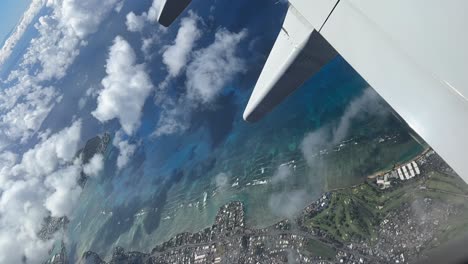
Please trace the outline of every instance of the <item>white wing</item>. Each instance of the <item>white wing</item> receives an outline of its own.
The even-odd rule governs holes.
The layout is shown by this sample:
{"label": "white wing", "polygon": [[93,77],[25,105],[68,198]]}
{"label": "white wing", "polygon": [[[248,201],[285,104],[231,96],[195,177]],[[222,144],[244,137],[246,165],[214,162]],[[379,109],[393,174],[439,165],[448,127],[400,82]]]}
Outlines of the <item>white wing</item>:
{"label": "white wing", "polygon": [[386,1],[364,0],[290,0],[290,7],[282,30],[277,40],[257,83],[244,113],[244,118],[249,121],[255,121],[283,99],[306,79],[316,72],[318,67],[327,60],[318,62],[302,58],[302,54],[312,52],[303,50],[310,47],[308,43],[320,38],[314,32],[319,32],[333,47],[400,115],[406,122],[440,154],[464,180],[468,182],[468,160],[465,152],[468,148],[468,40],[466,33],[468,1],[460,0],[398,0]]}

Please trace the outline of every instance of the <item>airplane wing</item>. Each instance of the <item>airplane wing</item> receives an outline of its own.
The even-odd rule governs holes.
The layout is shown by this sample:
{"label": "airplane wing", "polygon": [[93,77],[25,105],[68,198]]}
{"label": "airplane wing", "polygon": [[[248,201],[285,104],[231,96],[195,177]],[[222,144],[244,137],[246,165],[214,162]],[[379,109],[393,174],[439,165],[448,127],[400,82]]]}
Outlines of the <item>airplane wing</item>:
{"label": "airplane wing", "polygon": [[468,1],[460,0],[411,0],[376,1],[372,0],[289,0],[290,4],[284,24],[255,87],[244,113],[244,119],[248,121],[258,120],[280,102],[331,59],[335,50],[380,94],[409,125],[414,130],[468,183],[468,161],[465,152],[468,148],[468,72],[468,38],[465,32],[468,25]]}
{"label": "airplane wing", "polygon": [[[260,119],[271,110],[333,58],[339,54],[363,77],[426,142],[430,144],[463,179],[468,183],[468,163],[464,151],[468,149],[468,75],[468,39],[465,32],[468,25],[468,18],[465,14],[468,9],[468,1],[462,0],[398,0],[386,1],[364,0],[289,0],[289,8],[282,28],[250,98],[243,116],[246,121],[254,122]],[[163,26],[169,26],[192,0],[164,0],[158,19]]]}
{"label": "airplane wing", "polygon": [[260,119],[267,113],[277,105],[286,97],[299,87],[314,74],[337,55],[336,51],[328,43],[300,14],[291,4],[290,6],[283,25],[278,37],[259,78],[243,115],[244,119],[250,122],[254,122]]}
{"label": "airplane wing", "polygon": [[166,27],[169,27],[178,16],[184,11],[186,7],[190,4],[191,0],[162,0],[160,12],[158,18],[158,22],[162,25]]}

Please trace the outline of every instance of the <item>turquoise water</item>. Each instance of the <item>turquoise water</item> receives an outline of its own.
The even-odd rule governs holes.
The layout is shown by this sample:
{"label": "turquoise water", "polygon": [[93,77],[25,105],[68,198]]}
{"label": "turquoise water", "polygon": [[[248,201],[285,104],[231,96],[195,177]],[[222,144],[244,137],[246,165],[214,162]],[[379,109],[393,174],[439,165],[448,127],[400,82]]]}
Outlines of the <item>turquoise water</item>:
{"label": "turquoise water", "polygon": [[[194,125],[186,134],[158,139],[147,139],[142,142],[129,167],[120,172],[115,170],[116,151],[113,147],[108,150],[105,171],[98,180],[89,180],[82,195],[80,204],[69,226],[69,232],[73,258],[79,257],[85,250],[92,250],[107,256],[116,244],[132,250],[148,250],[179,232],[196,231],[211,224],[219,207],[232,200],[240,200],[246,203],[247,224],[258,227],[269,225],[282,218],[292,205],[299,208],[320,196],[323,191],[355,184],[363,181],[367,175],[415,155],[424,149],[410,135],[410,130],[393,116],[391,110],[368,86],[343,59],[337,58],[320,73],[310,80],[284,103],[259,123],[249,124],[242,121],[241,115],[249,92],[229,89],[222,99],[224,103],[213,113],[195,113]],[[348,129],[338,142],[333,142],[333,132],[350,110],[353,104],[366,93],[371,95],[372,101],[360,106],[359,111],[349,119]],[[319,142],[311,146],[310,152],[316,155],[312,160],[305,158],[301,149],[302,142],[311,132],[318,135]],[[272,184],[271,179],[280,165],[288,163],[291,174],[282,184]],[[220,172],[228,175],[226,186],[216,186],[215,178]]]}

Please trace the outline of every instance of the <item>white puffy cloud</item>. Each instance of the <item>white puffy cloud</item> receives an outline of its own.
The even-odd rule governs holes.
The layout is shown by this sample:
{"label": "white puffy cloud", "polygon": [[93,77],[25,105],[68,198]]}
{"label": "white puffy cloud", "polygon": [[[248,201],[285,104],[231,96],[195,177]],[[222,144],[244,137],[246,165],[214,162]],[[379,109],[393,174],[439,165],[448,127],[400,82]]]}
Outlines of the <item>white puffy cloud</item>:
{"label": "white puffy cloud", "polygon": [[[61,99],[61,93],[51,85],[43,86],[43,82],[57,80],[64,77],[68,69],[78,55],[82,46],[86,44],[86,37],[96,31],[101,23],[113,9],[118,0],[47,0],[47,6],[52,10],[40,17],[35,25],[38,32],[37,37],[32,39],[29,46],[20,61],[18,69],[11,71],[0,92],[0,149],[20,139],[24,142],[37,132],[43,122],[57,101]],[[8,45],[13,46],[7,49],[12,49],[16,42],[14,38],[23,34],[22,32],[29,26],[45,1],[34,0],[25,14]]]}
{"label": "white puffy cloud", "polygon": [[32,179],[27,181],[23,180],[17,180],[7,189],[3,190],[0,200],[0,263],[22,263],[23,257],[27,257],[28,263],[40,263],[44,260],[53,241],[42,241],[37,236],[38,231],[40,230],[43,219],[48,214],[47,210],[43,205],[44,199],[47,193],[45,188],[39,179]]}
{"label": "white puffy cloud", "polygon": [[8,151],[3,151],[5,152],[0,152],[0,186],[5,186],[9,181],[11,177],[10,173],[13,166],[17,163],[18,159],[18,155],[12,152]]}
{"label": "white puffy cloud", "polygon": [[120,0],[63,0],[62,2],[58,1],[54,1],[56,6],[60,6],[60,22],[67,26],[67,28],[71,28],[79,38],[83,38],[92,33],[96,32],[100,24],[119,3]]}
{"label": "white puffy cloud", "polygon": [[[164,2],[164,0],[153,0],[152,4],[148,10],[140,15],[137,15],[133,12],[128,13],[126,17],[126,21],[127,29],[128,30],[132,32],[141,32],[145,26],[147,22],[152,23],[158,22],[157,21],[157,19],[160,11]],[[158,27],[161,29],[164,27],[160,26]]]}
{"label": "white puffy cloud", "polygon": [[46,140],[39,143],[33,148],[24,153],[20,164],[19,164],[13,168],[16,175],[24,175],[24,177],[37,177],[49,174],[56,170],[59,166],[72,161],[78,149],[78,144],[80,140],[80,133],[82,124],[80,120],[74,122],[71,126],[51,136]]}
{"label": "white puffy cloud", "polygon": [[127,165],[136,150],[137,146],[138,145],[132,144],[130,144],[128,140],[124,140],[123,137],[123,133],[120,131],[118,131],[115,136],[113,141],[113,145],[119,149],[119,154],[117,158],[117,166],[119,170],[123,169]]}
{"label": "white puffy cloud", "polygon": [[2,66],[7,59],[8,59],[12,52],[14,48],[25,32],[32,22],[34,18],[42,8],[45,4],[45,0],[33,0],[30,5],[27,11],[23,15],[20,21],[13,32],[10,36],[5,42],[3,46],[0,50],[0,66]]}
{"label": "white puffy cloud", "polygon": [[63,216],[70,215],[73,210],[74,209],[82,190],[80,186],[77,183],[77,181],[81,171],[81,167],[78,163],[64,168],[53,173],[46,178],[45,182],[46,186],[47,186],[53,190],[51,194],[46,198],[45,202],[45,206],[51,213],[52,217],[59,217]]}
{"label": "white puffy cloud", "polygon": [[189,98],[202,103],[208,103],[215,99],[224,86],[230,81],[239,73],[245,71],[245,64],[244,60],[237,56],[236,52],[238,44],[245,38],[247,34],[246,29],[238,33],[233,33],[223,29],[219,29],[215,35],[215,41],[209,46],[194,53],[194,60],[187,66],[187,80],[186,84]]}
{"label": "white puffy cloud", "polygon": [[95,154],[90,160],[88,163],[83,166],[83,172],[87,175],[91,177],[95,177],[99,175],[99,173],[103,170],[104,166],[104,158],[102,154]]}
{"label": "white puffy cloud", "polygon": [[169,73],[172,78],[178,75],[186,64],[189,56],[194,46],[196,41],[201,37],[201,31],[197,27],[197,21],[200,19],[193,13],[191,13],[190,16],[183,18],[175,40],[173,44],[165,47],[163,54],[163,62],[167,67]]}
{"label": "white puffy cloud", "polygon": [[32,85],[28,87],[29,93],[24,96],[21,101],[14,105],[6,111],[4,113],[0,118],[0,128],[1,126],[3,135],[10,139],[20,139],[24,140],[28,138],[37,131],[40,126],[49,113],[52,108],[61,98],[59,94],[54,87],[42,87]]}
{"label": "white puffy cloud", "polygon": [[[86,38],[99,29],[99,25],[113,10],[117,0],[48,0],[47,5],[50,9],[35,22],[37,36],[32,39],[24,54],[20,59],[17,69],[11,72],[3,82],[0,91],[0,263],[21,263],[25,260],[29,263],[42,263],[53,243],[53,239],[45,241],[38,238],[37,234],[46,216],[70,216],[81,192],[76,180],[83,168],[75,156],[81,136],[81,121],[76,121],[70,126],[54,134],[39,131],[42,123],[54,106],[62,97],[60,90],[55,88],[53,82],[63,78],[79,53],[82,46],[86,45]],[[28,10],[5,48],[0,53],[0,57],[9,57],[5,51],[12,50],[22,32],[31,24],[41,6]],[[39,142],[28,150],[29,146],[24,144],[36,133]],[[18,153],[1,151],[10,144],[10,149]],[[44,2],[33,0],[33,4]]]}
{"label": "white puffy cloud", "polygon": [[161,9],[165,1],[163,0],[153,0],[152,4],[147,13],[147,19],[153,22],[156,22]]}
{"label": "white puffy cloud", "polygon": [[[157,103],[160,103],[162,109],[156,130],[154,131],[153,136],[159,136],[177,133],[184,131],[189,127],[190,117],[190,112],[199,107],[203,107],[213,102],[227,83],[231,81],[238,74],[244,71],[246,62],[235,53],[239,44],[247,35],[246,29],[238,33],[233,33],[221,28],[217,30],[214,42],[208,46],[197,51],[193,52],[193,60],[189,62],[186,71],[186,91],[179,100],[175,103],[169,100],[161,100],[164,96],[164,90],[158,92],[155,99]],[[167,77],[158,88],[162,89],[165,88],[167,83]]]}
{"label": "white puffy cloud", "polygon": [[123,129],[127,134],[131,135],[140,124],[141,112],[146,99],[150,93],[153,87],[149,75],[146,73],[144,64],[136,64],[136,56],[134,51],[127,41],[118,35],[114,40],[114,44],[111,46],[106,66],[106,70],[107,76],[101,81],[104,88],[99,94],[97,108],[91,114],[100,121],[105,122],[114,118],[118,118]]}
{"label": "white puffy cloud", "polygon": [[42,263],[47,256],[49,250],[54,242],[54,239],[43,241],[37,235],[42,226],[43,220],[47,215],[58,216],[70,216],[81,192],[81,188],[77,185],[77,179],[82,169],[79,160],[75,159],[81,134],[81,121],[77,120],[68,127],[50,136],[44,135],[44,139],[28,150],[19,158],[17,154],[10,152],[4,152],[0,154],[0,163],[2,167],[0,174],[0,263],[21,263],[24,258],[30,263]]}
{"label": "white puffy cloud", "polygon": [[132,12],[131,12],[127,14],[126,18],[126,22],[127,30],[131,31],[132,32],[140,32],[143,30],[145,23],[145,17],[136,15]]}

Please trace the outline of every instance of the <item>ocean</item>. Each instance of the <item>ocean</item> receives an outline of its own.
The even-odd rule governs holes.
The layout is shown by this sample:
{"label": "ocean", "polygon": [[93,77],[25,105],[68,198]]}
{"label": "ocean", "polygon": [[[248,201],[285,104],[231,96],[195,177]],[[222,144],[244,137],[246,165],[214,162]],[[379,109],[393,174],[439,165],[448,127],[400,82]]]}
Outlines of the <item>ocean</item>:
{"label": "ocean", "polygon": [[211,225],[219,207],[230,201],[237,200],[243,201],[246,206],[247,225],[254,227],[268,226],[279,220],[293,216],[309,203],[320,197],[323,192],[360,183],[369,175],[415,156],[426,147],[415,140],[413,132],[395,116],[392,110],[340,56],[328,65],[264,119],[254,125],[242,121],[242,112],[250,91],[228,86],[215,108],[194,113],[190,129],[182,134],[156,139],[150,137],[132,139],[140,145],[129,166],[120,172],[116,170],[117,149],[110,147],[106,156],[105,170],[98,180],[89,180],[83,192],[80,204],[68,228],[72,258],[78,258],[85,250],[92,250],[108,257],[114,246],[121,246],[129,250],[150,251],[156,244],[166,241],[176,234],[185,231],[194,232]]}

